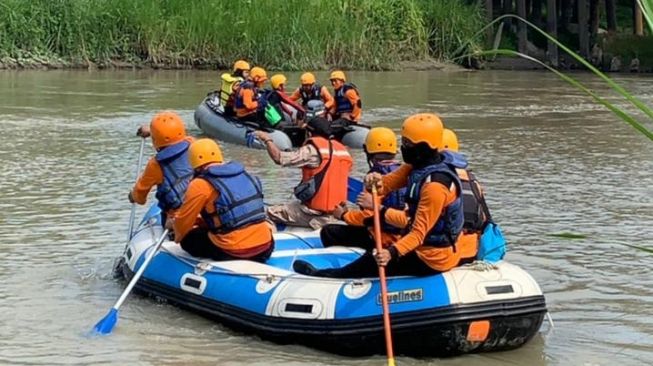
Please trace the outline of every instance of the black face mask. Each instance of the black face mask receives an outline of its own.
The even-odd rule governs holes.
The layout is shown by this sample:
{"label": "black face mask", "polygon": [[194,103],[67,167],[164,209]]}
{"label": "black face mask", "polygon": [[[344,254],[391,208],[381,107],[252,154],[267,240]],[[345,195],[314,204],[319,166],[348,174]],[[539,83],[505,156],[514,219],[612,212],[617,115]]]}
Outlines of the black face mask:
{"label": "black face mask", "polygon": [[437,151],[432,149],[425,143],[419,143],[409,148],[402,145],[401,150],[404,162],[411,165],[415,168],[421,168],[428,165],[439,163],[441,159]]}
{"label": "black face mask", "polygon": [[406,163],[414,166],[418,159],[417,158],[417,152],[415,147],[408,148],[402,145],[400,148],[404,162]]}

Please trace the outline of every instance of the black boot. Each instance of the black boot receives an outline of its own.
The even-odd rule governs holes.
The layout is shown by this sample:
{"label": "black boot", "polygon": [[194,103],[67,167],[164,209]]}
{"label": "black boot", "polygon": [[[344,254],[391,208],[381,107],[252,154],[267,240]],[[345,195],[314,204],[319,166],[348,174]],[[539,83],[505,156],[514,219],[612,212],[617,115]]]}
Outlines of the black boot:
{"label": "black boot", "polygon": [[310,276],[314,276],[318,271],[314,266],[309,263],[305,261],[299,259],[294,261],[293,266],[294,271],[299,274],[302,274]]}

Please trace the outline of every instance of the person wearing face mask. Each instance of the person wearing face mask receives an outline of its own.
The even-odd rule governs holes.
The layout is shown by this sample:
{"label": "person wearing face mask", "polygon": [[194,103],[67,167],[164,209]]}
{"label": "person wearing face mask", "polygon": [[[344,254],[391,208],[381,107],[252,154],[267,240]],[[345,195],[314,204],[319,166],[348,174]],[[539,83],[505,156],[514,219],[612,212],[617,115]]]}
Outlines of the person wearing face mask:
{"label": "person wearing face mask", "polygon": [[[320,232],[321,241],[324,247],[337,245],[344,246],[354,246],[372,250],[375,246],[373,220],[373,211],[369,209],[348,209],[344,202],[333,211],[334,218],[344,221],[347,225],[335,224],[325,225]],[[385,175],[399,169],[400,163],[394,159],[397,152],[397,139],[395,134],[391,129],[384,127],[375,127],[370,130],[366,138],[364,149],[370,169],[368,173],[376,172]],[[383,198],[381,212],[391,209],[403,210],[405,206],[405,188],[391,193]],[[382,244],[386,246],[391,244],[400,238],[402,229],[394,226],[387,222],[382,221]],[[362,192],[358,198],[358,203],[363,207],[370,207],[372,198],[370,192]]]}
{"label": "person wearing face mask", "polygon": [[[406,199],[407,209],[403,211],[395,210],[387,210],[381,220],[404,224],[403,234],[400,239],[378,252],[368,252],[353,262],[341,268],[325,269],[317,269],[306,261],[296,260],[293,266],[296,272],[313,276],[343,278],[372,277],[378,274],[378,266],[385,266],[387,276],[409,275],[420,276],[444,272],[472,260],[461,260],[461,252],[466,252],[458,245],[458,239],[462,231],[464,221],[461,182],[455,170],[458,167],[445,161],[438,149],[442,143],[443,123],[437,115],[429,113],[420,113],[408,117],[403,123],[401,132],[402,138],[401,150],[404,162],[397,170],[384,176],[375,172],[368,174],[365,178],[365,186],[368,191],[375,185],[380,195],[387,195],[401,188],[407,188]],[[387,215],[395,215],[391,221]]]}

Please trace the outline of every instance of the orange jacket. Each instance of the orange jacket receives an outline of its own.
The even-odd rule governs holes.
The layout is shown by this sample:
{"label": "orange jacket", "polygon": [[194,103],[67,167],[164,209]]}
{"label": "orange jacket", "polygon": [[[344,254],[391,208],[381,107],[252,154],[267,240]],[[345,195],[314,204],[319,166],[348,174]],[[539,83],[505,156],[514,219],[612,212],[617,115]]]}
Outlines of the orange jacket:
{"label": "orange jacket", "polygon": [[[320,98],[324,104],[327,111],[333,108],[335,103],[334,98],[325,86],[321,86],[320,91]],[[291,94],[289,98],[294,101],[303,100],[301,87],[299,87]],[[307,101],[302,101],[302,103],[305,107]]]}
{"label": "orange jacket", "polygon": [[[251,257],[261,253],[268,249],[272,243],[272,233],[269,225],[265,222],[253,224],[224,234],[216,234],[209,232],[209,238],[216,246],[234,257],[245,258]],[[192,179],[185,196],[184,202],[175,215],[174,229],[175,235],[175,241],[179,243],[194,226],[195,221],[203,209],[210,213],[215,213],[215,208],[214,203],[219,194],[211,185],[208,181],[200,178]],[[216,219],[214,219],[217,226],[220,226]]]}
{"label": "orange jacket", "polygon": [[[242,87],[242,83],[241,86],[238,90],[236,98],[237,100],[235,106],[236,116],[240,118],[251,114],[257,112],[258,106],[258,102],[256,96],[256,90],[253,88]],[[242,100],[242,104],[238,102]]]}
{"label": "orange jacket", "polygon": [[[335,140],[330,140],[332,145],[332,161],[326,171],[321,184],[317,192],[311,200],[303,203],[309,208],[326,213],[331,213],[337,205],[347,200],[347,190],[348,178],[352,167],[353,161],[345,146]],[[330,157],[329,140],[323,137],[311,137],[306,143],[314,144],[321,156],[321,161],[319,166],[314,168],[307,166],[302,167],[302,182],[306,182],[311,178],[321,172],[328,162]]]}
{"label": "orange jacket", "polygon": [[[455,248],[450,246],[441,248],[422,246],[425,237],[430,230],[436,224],[444,209],[456,199],[456,191],[437,182],[426,182],[421,189],[420,199],[412,226],[409,232],[394,244],[400,257],[414,250],[418,257],[433,269],[441,272],[446,271],[457,266],[462,258],[472,257],[471,253],[475,253],[478,241],[472,240],[467,236],[460,236],[455,244]],[[394,172],[388,174],[383,177],[383,187],[380,193],[385,194],[406,186],[409,174],[412,170],[412,166],[404,164]],[[408,222],[407,211],[393,210],[386,210],[385,219],[390,223]]]}
{"label": "orange jacket", "polygon": [[[141,205],[145,204],[149,193],[154,186],[163,183],[163,172],[161,167],[155,157],[151,157],[148,161],[144,170],[137,180],[132,190],[132,197],[135,203]],[[191,143],[195,141],[194,137],[188,136],[184,139]]]}

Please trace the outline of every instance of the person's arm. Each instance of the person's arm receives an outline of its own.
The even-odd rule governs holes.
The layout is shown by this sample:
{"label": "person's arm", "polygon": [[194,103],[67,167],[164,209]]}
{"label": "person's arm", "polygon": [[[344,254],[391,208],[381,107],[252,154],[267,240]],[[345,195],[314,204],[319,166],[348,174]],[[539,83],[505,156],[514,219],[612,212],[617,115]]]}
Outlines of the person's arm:
{"label": "person's arm", "polygon": [[395,227],[400,228],[405,228],[408,224],[409,218],[406,211],[392,208],[388,208],[385,212],[384,219],[387,223]]}
{"label": "person's arm", "polygon": [[427,234],[434,226],[440,217],[447,202],[451,200],[455,199],[455,194],[442,184],[437,182],[430,182],[424,184],[421,190],[420,199],[412,226],[408,234],[392,245],[399,256],[405,255],[422,245]]}
{"label": "person's arm", "polygon": [[153,186],[163,183],[163,173],[161,168],[155,158],[150,158],[142,174],[135,183],[130,195],[133,202],[142,205],[146,203],[147,197]]}
{"label": "person's arm", "polygon": [[322,101],[324,102],[325,108],[327,111],[332,109],[334,106],[335,102],[333,97],[325,86],[322,86],[321,89],[320,93]]}
{"label": "person's arm", "polygon": [[348,99],[352,106],[352,112],[348,114],[350,114],[349,119],[353,120],[357,120],[361,113],[360,100],[360,98],[357,92],[353,89],[350,89],[346,91],[345,96]]}
{"label": "person's arm", "polygon": [[392,172],[382,176],[382,186],[379,192],[380,195],[386,195],[401,188],[405,187],[408,183],[408,176],[412,170],[412,166],[407,164],[402,164],[399,168]]}
{"label": "person's arm", "polygon": [[257,100],[254,95],[254,91],[251,89],[245,89],[242,91],[243,95],[243,103],[248,110],[257,110],[258,106],[258,104]]}
{"label": "person's arm", "polygon": [[302,98],[301,97],[300,89],[298,87],[289,97],[290,100],[295,101],[297,101]]}
{"label": "person's arm", "polygon": [[210,198],[212,193],[215,192],[210,183],[203,179],[196,178],[191,181],[185,194],[182,205],[176,212],[173,219],[173,228],[175,235],[175,242],[179,243],[193,227],[199,214]]}
{"label": "person's arm", "polygon": [[357,226],[364,226],[364,221],[368,218],[373,216],[373,212],[369,210],[347,210],[342,216],[342,220],[346,222],[348,225]]}
{"label": "person's arm", "polygon": [[303,113],[305,113],[305,111],[303,107],[294,100],[289,97],[284,93],[279,95],[282,101],[283,102],[291,106],[297,110]]}

